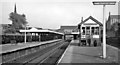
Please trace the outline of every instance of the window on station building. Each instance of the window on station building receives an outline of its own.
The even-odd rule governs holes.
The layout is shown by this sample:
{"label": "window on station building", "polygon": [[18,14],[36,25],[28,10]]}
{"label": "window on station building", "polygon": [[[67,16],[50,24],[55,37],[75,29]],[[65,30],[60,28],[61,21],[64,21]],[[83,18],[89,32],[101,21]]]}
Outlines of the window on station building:
{"label": "window on station building", "polygon": [[94,35],[94,29],[96,28],[92,27],[91,30],[91,34]]}
{"label": "window on station building", "polygon": [[90,27],[86,27],[86,35],[90,35]]}
{"label": "window on station building", "polygon": [[85,35],[85,27],[82,27],[82,35]]}
{"label": "window on station building", "polygon": [[99,27],[95,27],[94,35],[95,33],[95,35],[99,35]]}
{"label": "window on station building", "polygon": [[91,34],[94,35],[99,35],[99,27],[92,27],[91,30]]}

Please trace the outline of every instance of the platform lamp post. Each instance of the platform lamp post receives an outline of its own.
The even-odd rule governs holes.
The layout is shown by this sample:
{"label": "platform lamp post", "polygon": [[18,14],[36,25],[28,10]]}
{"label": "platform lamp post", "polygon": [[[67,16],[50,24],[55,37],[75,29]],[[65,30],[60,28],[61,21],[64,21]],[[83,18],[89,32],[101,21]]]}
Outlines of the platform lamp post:
{"label": "platform lamp post", "polygon": [[103,58],[106,58],[106,28],[105,15],[105,6],[108,5],[115,5],[116,1],[93,1],[93,5],[103,5],[103,46],[102,44],[103,48]]}

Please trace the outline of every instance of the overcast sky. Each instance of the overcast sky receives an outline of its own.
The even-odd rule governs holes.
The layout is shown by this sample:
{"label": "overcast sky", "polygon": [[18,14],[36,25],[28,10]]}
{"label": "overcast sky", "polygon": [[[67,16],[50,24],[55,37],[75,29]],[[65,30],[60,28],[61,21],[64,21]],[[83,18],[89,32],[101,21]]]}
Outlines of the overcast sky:
{"label": "overcast sky", "polygon": [[[14,11],[14,6],[16,2],[17,9],[17,13],[19,14],[23,14],[23,12],[26,16],[27,22],[28,20],[28,25],[35,27],[48,28],[52,29],[56,29],[60,28],[61,25],[76,25],[81,22],[81,18],[82,16],[84,20],[85,19],[90,16],[92,16],[98,20],[98,21],[102,22],[102,16],[103,10],[102,6],[98,5],[93,5],[92,2],[94,0],[1,0],[0,5],[1,11],[0,9],[0,14],[3,14],[1,15],[0,16],[0,25],[1,23],[6,24],[11,23],[11,21],[7,18],[9,18],[9,14]],[[112,15],[117,15],[118,13],[118,3],[115,4],[117,5],[114,5],[106,6],[106,20],[108,17],[108,15],[110,11]]]}

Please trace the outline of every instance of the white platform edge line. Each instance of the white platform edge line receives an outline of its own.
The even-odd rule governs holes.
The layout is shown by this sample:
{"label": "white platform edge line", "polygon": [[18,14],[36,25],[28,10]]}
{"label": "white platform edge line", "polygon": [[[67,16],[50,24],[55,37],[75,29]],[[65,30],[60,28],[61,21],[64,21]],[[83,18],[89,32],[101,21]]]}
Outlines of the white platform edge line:
{"label": "white platform edge line", "polygon": [[60,63],[64,56],[69,47],[71,43],[70,41],[70,43],[65,51],[57,63],[57,65]]}

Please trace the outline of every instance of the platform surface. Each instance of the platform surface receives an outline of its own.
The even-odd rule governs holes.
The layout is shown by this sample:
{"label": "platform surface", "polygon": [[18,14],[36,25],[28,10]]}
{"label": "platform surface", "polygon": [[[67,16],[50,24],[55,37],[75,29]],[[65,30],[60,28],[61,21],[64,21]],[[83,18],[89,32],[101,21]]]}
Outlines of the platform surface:
{"label": "platform surface", "polygon": [[58,40],[53,40],[40,42],[32,42],[22,43],[12,44],[8,44],[0,45],[0,50],[1,48],[0,53],[0,54],[3,53],[10,52],[11,51],[15,51],[16,50],[25,48],[39,45],[52,42],[62,40],[60,39],[56,39]]}
{"label": "platform surface", "polygon": [[95,47],[90,47],[86,46],[88,47],[83,46],[85,47],[78,46],[78,42],[80,41],[77,40],[72,40],[71,44],[69,46],[66,50],[64,54],[62,56],[59,61],[59,63],[118,63],[118,50],[120,53],[120,50],[118,48],[107,45],[107,57],[108,58],[104,59],[100,56],[102,56],[102,47],[101,46]]}

